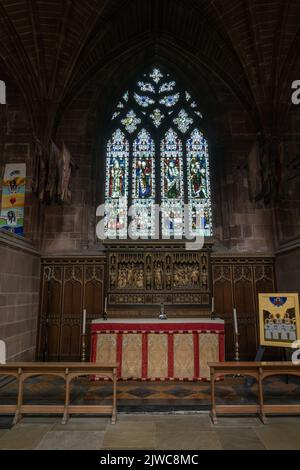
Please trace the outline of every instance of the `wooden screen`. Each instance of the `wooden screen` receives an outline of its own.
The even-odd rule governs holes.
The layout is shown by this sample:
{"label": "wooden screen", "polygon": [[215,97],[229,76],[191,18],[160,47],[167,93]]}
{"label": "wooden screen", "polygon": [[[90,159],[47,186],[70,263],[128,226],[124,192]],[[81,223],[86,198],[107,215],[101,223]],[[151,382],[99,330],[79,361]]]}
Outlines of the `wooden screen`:
{"label": "wooden screen", "polygon": [[[38,348],[38,358],[49,360],[79,360],[81,352],[82,311],[86,307],[88,316],[88,328],[92,320],[103,316],[105,294],[109,295],[109,276],[105,276],[107,256],[86,259],[81,258],[51,259],[44,259],[42,270],[41,307],[39,327]],[[270,257],[234,256],[219,256],[215,253],[210,260],[209,272],[212,279],[213,293],[215,300],[215,311],[218,316],[225,320],[225,331],[226,359],[234,359],[233,317],[232,312],[235,305],[237,309],[240,331],[240,351],[242,360],[253,360],[258,347],[258,293],[267,292],[275,292],[276,286],[274,268],[274,259]],[[118,316],[125,317],[138,315],[131,305],[124,305],[119,307]],[[184,311],[184,316],[188,316],[191,306]],[[175,314],[183,316],[183,310]],[[199,316],[203,316],[203,311],[199,310]],[[195,316],[195,308],[192,315]]]}
{"label": "wooden screen", "polygon": [[225,320],[226,359],[234,359],[234,347],[233,308],[236,306],[238,317],[240,336],[240,352],[241,360],[254,360],[257,351],[259,338],[258,331],[258,293],[263,292],[275,292],[274,258],[244,257],[240,256],[232,257],[218,257],[215,254],[212,259],[212,267],[213,289],[215,301],[215,310],[218,316]]}
{"label": "wooden screen", "polygon": [[[79,360],[81,353],[81,337],[83,313],[83,309],[87,309],[87,329],[88,333],[91,321],[103,316],[104,298],[105,257],[92,259],[43,259],[40,319],[38,343],[38,358],[49,360]],[[89,339],[90,335],[88,334],[88,344],[87,352],[89,355]]]}

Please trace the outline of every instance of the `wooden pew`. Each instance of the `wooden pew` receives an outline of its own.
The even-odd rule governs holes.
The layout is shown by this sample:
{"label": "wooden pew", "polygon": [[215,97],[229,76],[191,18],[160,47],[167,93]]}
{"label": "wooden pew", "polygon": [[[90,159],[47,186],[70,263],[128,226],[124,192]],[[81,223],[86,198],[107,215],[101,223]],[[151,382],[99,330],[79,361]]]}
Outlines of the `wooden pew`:
{"label": "wooden pew", "polygon": [[[117,402],[116,395],[117,373],[118,364],[78,363],[9,363],[5,365],[0,365],[0,375],[9,376],[16,378],[18,382],[18,399],[16,405],[4,405],[0,403],[0,413],[10,414],[14,414],[14,425],[18,423],[24,414],[63,414],[63,424],[67,424],[70,414],[112,414],[112,424],[116,424],[117,414]],[[93,376],[106,379],[110,379],[113,383],[113,400],[112,405],[70,405],[70,394],[71,382],[76,378],[84,376]],[[62,378],[65,382],[65,398],[64,405],[23,405],[24,385],[25,381],[29,378],[38,376],[54,376]]]}
{"label": "wooden pew", "polygon": [[[300,365],[295,365],[291,362],[218,362],[209,364],[211,375],[211,417],[214,424],[217,424],[217,415],[250,414],[257,414],[265,425],[267,422],[266,415],[279,414],[285,414],[289,415],[300,414],[300,404],[280,404],[268,405],[264,404],[263,382],[265,378],[281,375],[291,375],[300,377]],[[258,384],[258,400],[256,404],[234,404],[230,405],[218,404],[216,402],[215,388],[216,380],[226,376],[249,376],[255,379]]]}

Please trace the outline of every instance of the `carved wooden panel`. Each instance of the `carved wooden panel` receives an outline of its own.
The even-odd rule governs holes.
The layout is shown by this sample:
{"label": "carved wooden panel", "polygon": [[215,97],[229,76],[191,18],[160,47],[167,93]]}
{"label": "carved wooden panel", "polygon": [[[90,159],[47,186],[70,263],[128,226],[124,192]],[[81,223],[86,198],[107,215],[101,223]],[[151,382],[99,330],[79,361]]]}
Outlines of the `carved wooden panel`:
{"label": "carved wooden panel", "polygon": [[[103,316],[103,311],[105,295],[105,287],[104,283],[105,277],[105,265],[85,266],[84,270],[84,277],[83,304],[87,310],[87,314],[88,326],[92,320],[99,318]],[[88,335],[87,340],[87,350],[90,351],[90,335]]]}
{"label": "carved wooden panel", "polygon": [[[39,341],[38,348],[40,356],[47,360],[47,356],[50,359],[58,357],[59,352],[62,306],[63,278],[63,271],[62,267],[56,266],[43,266],[41,307],[40,316]],[[51,343],[51,349],[48,347]]]}
{"label": "carved wooden panel", "polygon": [[79,357],[81,349],[80,334],[82,327],[82,309],[83,281],[83,268],[79,266],[64,267],[63,302],[60,339],[60,358],[62,359],[70,357]]}
{"label": "carved wooden panel", "polygon": [[[233,301],[232,278],[232,266],[228,265],[213,265],[212,268],[213,288],[213,292],[215,304],[215,311],[218,317],[227,320],[228,312],[233,312]],[[231,346],[233,342],[233,330],[231,322],[225,321],[225,346],[226,356],[231,355]]]}
{"label": "carved wooden panel", "polygon": [[233,315],[233,308],[236,307],[238,318],[240,337],[240,356],[242,360],[253,360],[256,354],[258,346],[258,293],[263,292],[275,292],[275,286],[274,259],[269,257],[245,257],[247,256],[218,257],[214,255],[212,262],[213,293],[215,300],[215,310],[216,314],[225,320],[225,335],[226,355],[227,359],[234,359],[234,338]]}
{"label": "carved wooden panel", "polygon": [[[81,340],[83,313],[83,309],[87,309],[87,325],[88,331],[92,320],[102,316],[104,307],[104,286],[106,257],[98,257],[94,259],[71,258],[67,259],[43,259],[43,274],[39,328],[38,349],[38,359],[53,360],[78,360],[81,356]],[[89,354],[89,343],[90,335],[88,335],[87,354]]]}
{"label": "carved wooden panel", "polygon": [[210,287],[210,247],[206,246],[202,251],[186,251],[183,244],[156,244],[152,242],[143,246],[134,246],[134,244],[112,245],[107,245],[109,281],[109,305],[120,305],[133,304],[140,305],[151,305],[163,303],[174,305],[209,305]]}
{"label": "carved wooden panel", "polygon": [[[254,267],[254,271],[255,289],[257,294],[260,293],[264,293],[273,292],[275,288],[274,277],[274,266],[268,265],[259,265],[261,266],[256,266]],[[258,306],[258,296],[256,296],[256,309]]]}

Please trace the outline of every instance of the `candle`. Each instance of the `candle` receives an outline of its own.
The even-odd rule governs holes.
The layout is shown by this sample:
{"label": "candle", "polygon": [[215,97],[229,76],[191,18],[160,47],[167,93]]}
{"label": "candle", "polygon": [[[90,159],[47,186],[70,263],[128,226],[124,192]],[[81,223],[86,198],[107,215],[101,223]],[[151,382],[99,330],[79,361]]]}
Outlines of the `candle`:
{"label": "candle", "polygon": [[0,365],[5,365],[6,363],[6,345],[4,341],[2,340],[0,340]]}
{"label": "candle", "polygon": [[212,313],[214,313],[214,297],[212,297]]}
{"label": "candle", "polygon": [[107,313],[107,297],[105,297],[105,303],[104,312]]}
{"label": "candle", "polygon": [[86,333],[86,321],[87,313],[85,308],[83,311],[83,319],[82,334],[85,335]]}
{"label": "candle", "polygon": [[233,310],[234,324],[234,326],[235,334],[238,335],[238,326],[237,315],[237,311],[235,307]]}

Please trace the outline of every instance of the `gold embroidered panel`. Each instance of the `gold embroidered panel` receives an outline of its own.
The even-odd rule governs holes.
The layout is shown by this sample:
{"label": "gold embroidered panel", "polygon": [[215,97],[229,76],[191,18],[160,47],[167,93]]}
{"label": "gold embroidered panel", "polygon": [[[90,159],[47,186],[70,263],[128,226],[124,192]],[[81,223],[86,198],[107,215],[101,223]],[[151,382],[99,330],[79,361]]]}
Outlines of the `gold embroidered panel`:
{"label": "gold embroidered panel", "polygon": [[98,335],[97,342],[97,346],[96,361],[103,364],[108,363],[112,363],[116,362],[117,358],[117,335],[113,333],[111,334],[104,334]]}
{"label": "gold embroidered panel", "polygon": [[186,333],[184,334],[174,334],[174,377],[181,379],[193,379],[194,375],[194,345],[193,334]]}
{"label": "gold embroidered panel", "polygon": [[148,376],[152,378],[164,378],[168,376],[168,334],[148,334]]}
{"label": "gold embroidered panel", "polygon": [[123,334],[122,357],[122,378],[127,379],[138,379],[142,378],[142,335],[133,333]]}
{"label": "gold embroidered panel", "polygon": [[210,370],[208,366],[208,362],[219,362],[219,335],[211,333],[209,334],[205,333],[199,335],[199,346],[200,368],[200,373],[202,378],[210,379]]}

